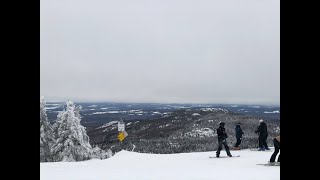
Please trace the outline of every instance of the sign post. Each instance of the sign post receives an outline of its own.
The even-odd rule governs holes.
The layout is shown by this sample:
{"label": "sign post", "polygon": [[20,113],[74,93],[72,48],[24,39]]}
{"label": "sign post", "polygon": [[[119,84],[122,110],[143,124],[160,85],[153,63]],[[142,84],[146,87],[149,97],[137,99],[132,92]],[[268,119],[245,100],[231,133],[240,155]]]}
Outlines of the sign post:
{"label": "sign post", "polygon": [[125,124],[122,120],[118,122],[118,132],[119,130],[118,138],[120,141],[121,143],[128,135],[128,134],[125,130]]}
{"label": "sign post", "polygon": [[125,124],[122,120],[118,122],[118,131],[123,132],[121,131],[125,131]]}

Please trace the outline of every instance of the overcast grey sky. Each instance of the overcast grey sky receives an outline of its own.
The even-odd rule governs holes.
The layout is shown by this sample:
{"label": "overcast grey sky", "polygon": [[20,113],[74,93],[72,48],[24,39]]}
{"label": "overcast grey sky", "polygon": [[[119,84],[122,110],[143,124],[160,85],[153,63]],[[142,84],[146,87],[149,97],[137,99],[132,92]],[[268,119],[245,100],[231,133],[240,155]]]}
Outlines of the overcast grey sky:
{"label": "overcast grey sky", "polygon": [[149,102],[178,103],[207,103],[280,104],[280,0],[54,0],[41,0],[40,32],[41,41],[40,68],[40,91],[47,101],[65,101],[69,99],[77,101]]}

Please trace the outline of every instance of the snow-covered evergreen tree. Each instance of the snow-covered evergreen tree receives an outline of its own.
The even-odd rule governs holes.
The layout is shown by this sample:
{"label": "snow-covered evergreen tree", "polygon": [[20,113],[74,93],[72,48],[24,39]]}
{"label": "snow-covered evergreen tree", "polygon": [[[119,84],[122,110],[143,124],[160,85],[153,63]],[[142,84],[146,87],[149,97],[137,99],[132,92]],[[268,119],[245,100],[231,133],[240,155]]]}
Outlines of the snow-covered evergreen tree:
{"label": "snow-covered evergreen tree", "polygon": [[53,130],[48,120],[45,108],[46,103],[44,98],[42,95],[40,98],[40,162],[50,162],[54,159],[52,159],[51,148],[55,141],[54,139]]}
{"label": "snow-covered evergreen tree", "polygon": [[93,153],[92,158],[100,159],[104,159],[108,158],[112,156],[112,152],[109,148],[107,151],[100,149],[98,146],[93,148]]}
{"label": "snow-covered evergreen tree", "polygon": [[66,104],[66,109],[58,114],[56,123],[52,126],[56,135],[56,142],[52,149],[55,157],[55,161],[81,161],[89,159],[92,157],[93,151],[91,146],[89,142],[89,138],[84,127],[80,123],[81,117],[79,112],[81,108],[80,106],[76,107],[75,106],[72,101],[68,100]]}

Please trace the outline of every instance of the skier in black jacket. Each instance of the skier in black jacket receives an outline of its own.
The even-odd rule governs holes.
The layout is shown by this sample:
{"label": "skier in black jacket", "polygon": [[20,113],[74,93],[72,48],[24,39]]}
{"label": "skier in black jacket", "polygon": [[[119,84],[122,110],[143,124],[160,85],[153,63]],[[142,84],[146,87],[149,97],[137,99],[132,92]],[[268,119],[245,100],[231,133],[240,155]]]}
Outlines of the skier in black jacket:
{"label": "skier in black jacket", "polygon": [[226,139],[228,137],[225,131],[224,125],[226,124],[224,122],[220,122],[219,124],[219,128],[217,129],[218,141],[218,149],[216,153],[216,157],[219,157],[220,153],[220,152],[222,149],[222,144],[223,144],[227,154],[229,157],[233,157],[232,156],[230,152],[229,148],[227,144]]}
{"label": "skier in black jacket", "polygon": [[266,142],[268,135],[267,130],[267,126],[265,122],[264,123],[262,119],[258,121],[260,122],[260,124],[258,128],[255,132],[259,134],[259,151],[261,151],[270,150],[267,145],[267,142]]}
{"label": "skier in black jacket", "polygon": [[[280,147],[280,135],[276,137],[275,136],[274,141],[273,139],[275,149],[274,152],[271,157],[269,162],[272,163],[274,163],[277,155],[279,153]],[[280,153],[277,160],[278,164],[280,163]]]}
{"label": "skier in black jacket", "polygon": [[236,150],[240,150],[239,146],[241,143],[242,135],[244,134],[240,126],[241,124],[242,123],[238,123],[235,128],[236,137],[237,141],[235,145],[234,144],[234,149]]}

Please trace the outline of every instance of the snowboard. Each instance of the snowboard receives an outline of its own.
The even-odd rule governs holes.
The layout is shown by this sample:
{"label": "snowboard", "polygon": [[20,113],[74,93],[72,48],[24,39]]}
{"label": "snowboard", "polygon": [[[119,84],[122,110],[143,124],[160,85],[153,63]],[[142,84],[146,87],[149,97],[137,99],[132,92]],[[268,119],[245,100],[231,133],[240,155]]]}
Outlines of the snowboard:
{"label": "snowboard", "polygon": [[257,165],[270,166],[280,166],[280,163],[276,163],[278,162],[274,163],[270,163],[262,164],[257,164]]}
{"label": "snowboard", "polygon": [[209,156],[209,158],[227,158],[240,157],[240,155],[236,155],[238,156],[231,156],[233,157],[226,156],[222,156],[218,157],[214,156]]}
{"label": "snowboard", "polygon": [[[259,149],[257,148],[254,148],[249,150],[253,151],[259,151]],[[271,149],[267,150],[265,150],[266,152],[273,151]],[[263,151],[262,150],[262,152],[263,152]]]}
{"label": "snowboard", "polygon": [[237,147],[239,148],[235,147],[231,147],[231,150],[241,150],[241,148]]}

